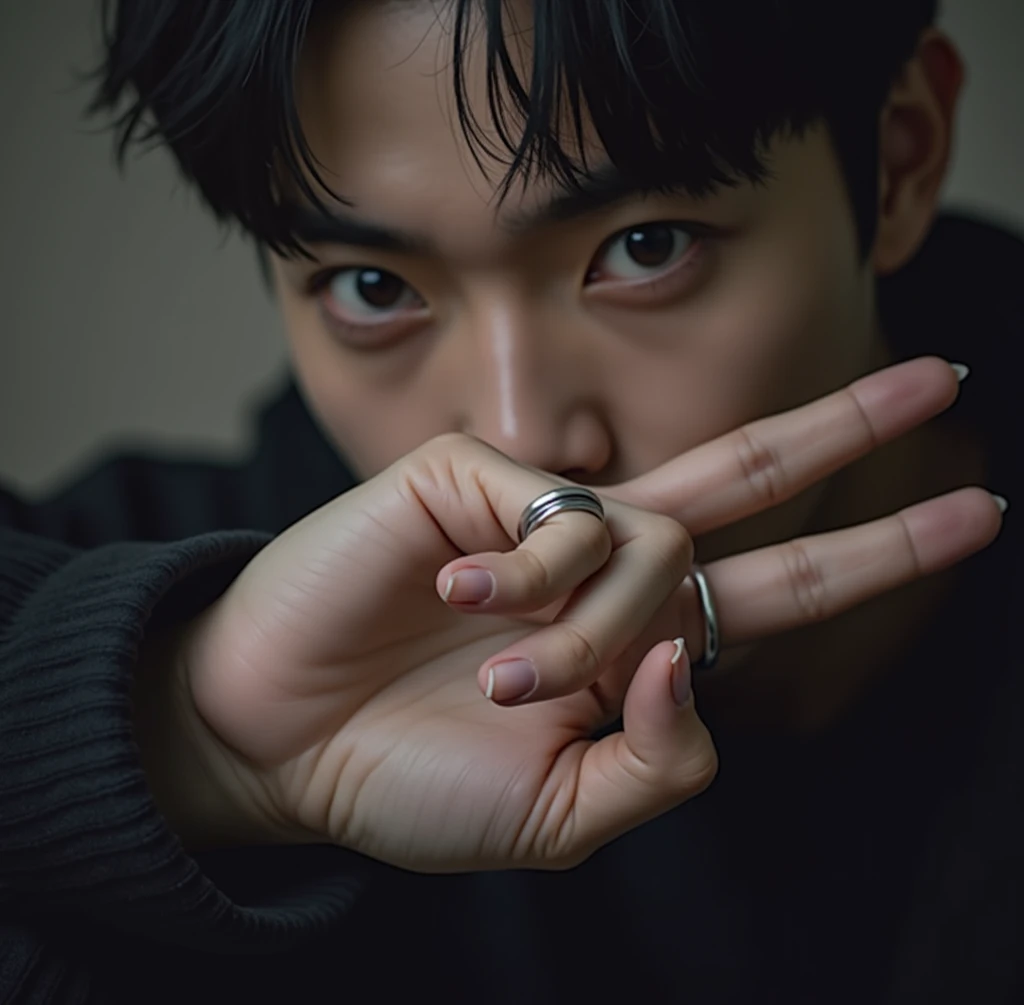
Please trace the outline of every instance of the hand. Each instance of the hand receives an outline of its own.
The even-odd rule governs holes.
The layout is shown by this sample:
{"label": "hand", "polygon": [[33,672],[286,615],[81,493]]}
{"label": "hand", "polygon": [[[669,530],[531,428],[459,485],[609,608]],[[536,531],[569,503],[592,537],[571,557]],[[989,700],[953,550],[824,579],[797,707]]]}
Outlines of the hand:
{"label": "hand", "polygon": [[[957,398],[960,383],[953,369],[940,358],[924,357],[884,369],[804,407],[752,423],[691,451],[628,483],[604,490],[605,494],[650,511],[672,516],[697,538],[789,500],[879,446],[890,442],[948,408]],[[972,488],[951,492],[860,527],[803,538],[704,564],[703,570],[716,603],[722,649],[754,642],[807,624],[828,620],[871,598],[944,569],[986,547],[998,535],[1002,516],[988,491]],[[692,580],[685,581],[678,599],[693,657],[702,656],[703,628]]]}
{"label": "hand", "polygon": [[[389,862],[432,871],[570,864],[626,830],[705,787],[715,772],[715,752],[689,697],[688,663],[680,645],[662,639],[639,665],[618,659],[671,597],[690,569],[690,538],[676,521],[609,501],[606,524],[583,512],[559,514],[513,549],[518,520],[527,503],[564,482],[513,462],[475,439],[453,435],[434,440],[286,531],[253,560],[220,600],[181,633],[169,678],[180,686],[143,706],[164,711],[147,717],[139,733],[163,732],[163,763],[149,759],[151,784],[184,804],[201,789],[202,806],[224,824],[225,838],[332,841]],[[587,683],[619,664],[632,684],[625,700],[626,731],[595,744],[588,737],[623,709],[608,707]],[[512,708],[517,686],[500,665],[515,657],[530,659],[539,671],[535,696],[557,687],[566,698]],[[493,596],[475,606],[464,596],[482,570],[494,572]],[[168,730],[166,696],[175,699],[178,713]],[[189,838],[204,836],[191,813]]]}
{"label": "hand", "polygon": [[[683,634],[698,650],[702,627],[697,607],[678,603],[692,557],[690,538],[677,520],[609,499],[607,528],[588,514],[559,514],[514,549],[515,528],[523,506],[561,480],[521,466],[473,440],[452,435],[432,442],[294,526],[256,557],[225,595],[183,634],[174,673],[188,699],[185,722],[221,796],[265,835],[286,840],[332,841],[382,860],[422,871],[573,866],[614,837],[693,796],[710,782],[716,767],[714,749],[691,701],[673,701],[687,691],[688,658],[670,639]],[[667,509],[692,507],[700,531],[733,521],[783,499],[947,407],[955,396],[955,375],[941,360],[917,360],[865,378],[845,391],[693,450],[652,476],[613,492]],[[999,510],[987,492],[968,488],[865,526],[724,560],[711,570],[726,645],[835,613],[909,579],[941,568],[988,544],[999,528]],[[491,669],[515,658],[527,658],[537,670],[536,687],[518,707],[499,707],[515,689]],[[751,456],[778,459],[758,469],[787,472],[785,486],[765,495],[736,451],[752,441],[761,445]],[[460,601],[480,573],[494,575],[493,596],[475,606]],[[625,729],[594,743],[590,736],[621,713]],[[795,567],[813,591],[779,589]]]}

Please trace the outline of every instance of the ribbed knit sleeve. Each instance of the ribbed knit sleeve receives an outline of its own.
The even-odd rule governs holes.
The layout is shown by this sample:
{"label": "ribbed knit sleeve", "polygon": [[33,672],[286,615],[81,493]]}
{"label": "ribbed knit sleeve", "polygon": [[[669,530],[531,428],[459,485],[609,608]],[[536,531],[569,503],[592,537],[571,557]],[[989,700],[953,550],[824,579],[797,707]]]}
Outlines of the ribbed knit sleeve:
{"label": "ribbed knit sleeve", "polygon": [[132,730],[131,679],[143,636],[191,616],[217,598],[270,536],[251,532],[216,532],[174,543],[117,543],[82,551],[26,533],[0,529],[0,918],[8,935],[0,971],[0,1001],[82,1001],[82,974],[63,974],[31,936],[54,920],[97,921],[140,937],[220,953],[279,951],[304,936],[320,933],[348,907],[357,881],[349,871],[317,878],[314,890],[288,889],[277,902],[241,907],[215,888],[169,829],[149,794]]}

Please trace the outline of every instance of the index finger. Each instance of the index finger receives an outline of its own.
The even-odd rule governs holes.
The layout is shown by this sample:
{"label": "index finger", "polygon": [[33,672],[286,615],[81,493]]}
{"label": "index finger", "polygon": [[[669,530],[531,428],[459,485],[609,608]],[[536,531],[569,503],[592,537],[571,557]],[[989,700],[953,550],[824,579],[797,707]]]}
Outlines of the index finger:
{"label": "index finger", "polygon": [[807,405],[751,423],[693,449],[632,482],[602,490],[602,495],[675,518],[697,537],[784,502],[881,445],[896,438],[947,409],[958,397],[960,376],[948,362],[938,357],[923,357],[882,369]]}

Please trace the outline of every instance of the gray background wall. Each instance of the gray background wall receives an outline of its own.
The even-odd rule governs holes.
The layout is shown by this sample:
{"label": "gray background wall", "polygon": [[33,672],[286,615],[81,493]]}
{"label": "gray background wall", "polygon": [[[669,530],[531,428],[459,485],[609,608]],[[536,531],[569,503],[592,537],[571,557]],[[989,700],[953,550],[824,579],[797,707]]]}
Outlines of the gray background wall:
{"label": "gray background wall", "polygon": [[[0,478],[26,491],[42,491],[114,443],[145,443],[184,449],[238,450],[246,443],[248,409],[283,369],[285,354],[275,313],[260,286],[251,251],[236,237],[223,235],[179,184],[167,157],[156,152],[133,164],[124,179],[113,169],[108,137],[81,119],[84,91],[75,85],[74,69],[89,66],[96,34],[96,0],[1,0],[0,19]],[[981,210],[1024,228],[1024,0],[945,0],[944,24],[961,45],[970,69],[955,166],[946,202]]]}

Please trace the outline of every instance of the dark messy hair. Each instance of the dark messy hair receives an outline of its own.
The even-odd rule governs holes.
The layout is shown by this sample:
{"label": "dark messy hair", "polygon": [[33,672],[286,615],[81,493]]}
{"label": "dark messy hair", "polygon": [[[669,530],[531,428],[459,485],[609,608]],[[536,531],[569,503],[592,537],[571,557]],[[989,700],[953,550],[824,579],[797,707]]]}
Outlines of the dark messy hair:
{"label": "dark messy hair", "polygon": [[[937,12],[932,0],[533,0],[531,35],[533,57],[527,79],[516,70],[513,11],[506,0],[433,0],[452,17],[455,51],[450,73],[459,121],[479,161],[501,166],[499,194],[539,174],[571,189],[595,169],[579,158],[579,132],[589,120],[614,167],[636,187],[707,195],[722,186],[765,180],[764,147],[774,137],[826,123],[849,188],[862,253],[873,244],[877,204],[878,117],[885,97]],[[239,223],[260,242],[285,254],[298,250],[287,202],[280,194],[291,190],[320,208],[330,193],[302,135],[295,100],[295,69],[311,20],[375,0],[102,0],[104,54],[92,111],[114,113],[119,161],[138,143],[165,142],[218,218]],[[497,141],[486,135],[468,99],[463,60],[480,25],[486,31],[489,111],[498,126]]]}

